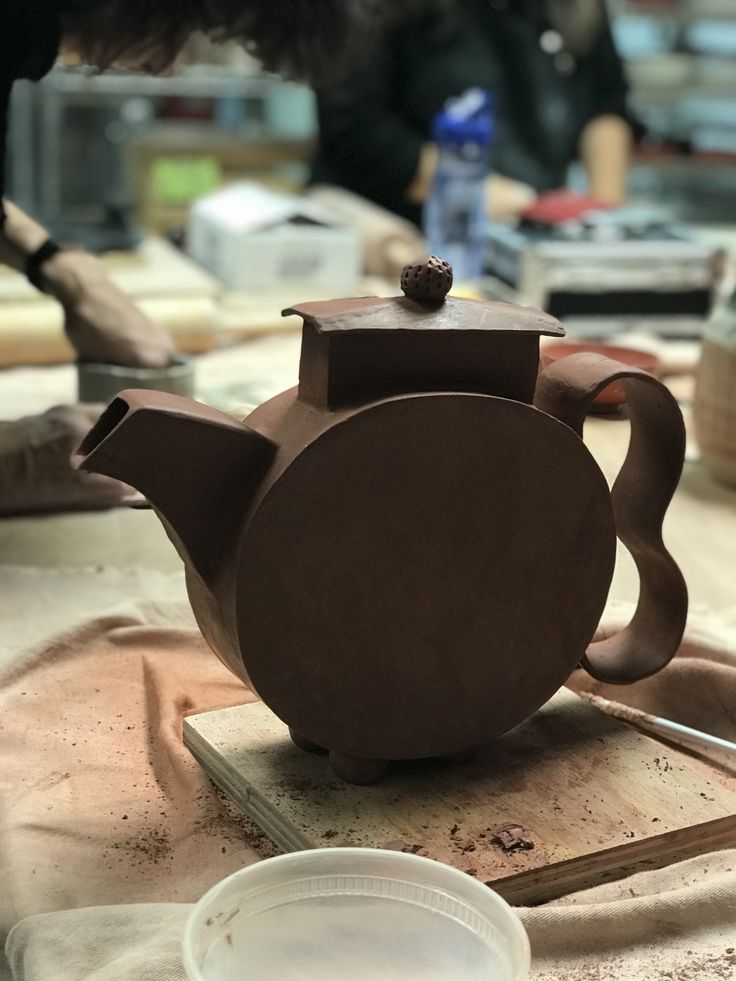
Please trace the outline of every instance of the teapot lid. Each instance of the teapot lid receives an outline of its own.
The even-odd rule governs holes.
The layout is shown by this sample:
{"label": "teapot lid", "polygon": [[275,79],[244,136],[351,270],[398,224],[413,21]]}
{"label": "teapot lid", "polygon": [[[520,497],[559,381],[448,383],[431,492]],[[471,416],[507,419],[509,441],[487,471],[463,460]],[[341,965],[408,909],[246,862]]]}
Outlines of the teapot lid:
{"label": "teapot lid", "polygon": [[319,334],[337,334],[361,332],[410,330],[431,331],[491,331],[556,336],[564,336],[566,330],[555,318],[537,309],[502,302],[459,298],[446,295],[452,284],[452,271],[448,263],[434,255],[423,262],[404,267],[400,283],[405,295],[392,297],[366,297],[302,303],[284,310],[283,315],[297,314],[312,325]]}

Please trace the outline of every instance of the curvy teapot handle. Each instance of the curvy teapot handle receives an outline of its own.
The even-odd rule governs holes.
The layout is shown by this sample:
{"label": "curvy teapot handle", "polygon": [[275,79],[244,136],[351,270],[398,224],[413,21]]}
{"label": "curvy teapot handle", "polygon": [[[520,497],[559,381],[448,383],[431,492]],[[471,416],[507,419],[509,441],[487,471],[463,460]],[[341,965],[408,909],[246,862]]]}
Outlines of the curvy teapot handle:
{"label": "curvy teapot handle", "polygon": [[631,437],[627,455],[611,493],[617,535],[635,559],[641,586],[634,618],[622,632],[589,646],[582,663],[593,677],[606,683],[627,684],[649,676],[663,668],[677,652],[684,631],[688,602],[687,589],[682,574],[662,542],[662,523],[682,471],[685,449],[685,431],[681,411],[668,389],[651,375],[596,354],[584,353],[561,358],[539,374],[535,396],[536,407],[563,422],[582,438],[583,424],[595,397],[613,381],[620,381],[625,391],[631,423]]}

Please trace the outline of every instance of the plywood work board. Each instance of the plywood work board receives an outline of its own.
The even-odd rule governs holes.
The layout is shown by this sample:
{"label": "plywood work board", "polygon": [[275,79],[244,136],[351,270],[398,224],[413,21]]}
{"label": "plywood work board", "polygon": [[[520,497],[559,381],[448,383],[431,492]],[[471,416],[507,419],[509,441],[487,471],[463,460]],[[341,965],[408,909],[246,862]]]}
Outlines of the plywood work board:
{"label": "plywood work board", "polygon": [[381,782],[369,787],[348,786],[333,775],[324,756],[307,754],[292,745],[285,726],[260,702],[198,715],[185,720],[185,744],[212,778],[285,852],[314,847],[349,845],[402,849],[444,861],[489,884],[514,904],[533,904],[643,870],[736,843],[736,780],[696,759],[662,745],[611,718],[564,689],[526,723],[463,763],[418,762],[393,765]]}

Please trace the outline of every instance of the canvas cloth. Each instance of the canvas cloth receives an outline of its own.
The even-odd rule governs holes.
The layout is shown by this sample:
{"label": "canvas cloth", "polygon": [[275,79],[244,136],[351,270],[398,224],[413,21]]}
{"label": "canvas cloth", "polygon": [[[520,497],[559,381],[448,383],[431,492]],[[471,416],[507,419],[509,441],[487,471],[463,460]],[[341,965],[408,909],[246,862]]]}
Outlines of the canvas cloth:
{"label": "canvas cloth", "polygon": [[[129,981],[182,978],[179,948],[186,908],[223,876],[274,851],[257,829],[216,792],[181,743],[182,719],[186,714],[244,702],[251,694],[207,651],[185,602],[158,596],[159,581],[149,595],[67,630],[49,643],[11,654],[0,674],[3,737],[0,750],[0,928],[3,934],[24,917],[9,939],[8,953],[16,978],[25,981]],[[736,853],[727,852],[596,889],[523,914],[535,949],[535,979],[665,979],[687,981],[736,977]],[[736,617],[718,624],[694,619],[680,658],[658,678],[614,693],[642,707],[736,739]]]}
{"label": "canvas cloth", "polygon": [[[556,904],[520,911],[531,941],[533,956],[532,981],[728,981],[736,976],[736,850],[695,859],[664,870],[637,875],[626,880],[568,897]],[[102,907],[44,915],[24,920],[11,934],[7,951],[17,981],[185,981],[181,958],[181,940],[190,905],[159,904],[153,905]]]}

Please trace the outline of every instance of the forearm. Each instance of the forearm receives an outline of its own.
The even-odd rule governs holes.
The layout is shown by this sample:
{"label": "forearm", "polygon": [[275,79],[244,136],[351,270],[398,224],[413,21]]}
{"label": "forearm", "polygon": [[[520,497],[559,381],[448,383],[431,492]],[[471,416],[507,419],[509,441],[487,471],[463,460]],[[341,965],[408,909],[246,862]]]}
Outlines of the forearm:
{"label": "forearm", "polygon": [[422,147],[414,178],[407,190],[407,199],[415,204],[422,204],[428,197],[433,183],[438,161],[438,149],[435,143],[426,143]]}
{"label": "forearm", "polygon": [[[140,368],[160,368],[170,364],[174,353],[174,344],[164,331],[150,323],[133,302],[110,281],[103,265],[96,257],[80,250],[58,251],[45,261],[38,271],[42,287],[63,305],[65,316],[65,331],[81,360]],[[6,221],[0,233],[0,261],[21,272],[26,272],[28,258],[36,253],[49,237],[44,228],[13,205],[6,202]]]}
{"label": "forearm", "polygon": [[5,223],[0,234],[0,262],[20,272],[25,272],[27,258],[41,247],[49,236],[47,231],[39,224],[10,202],[5,200],[4,205],[6,217]]}
{"label": "forearm", "polygon": [[626,181],[630,161],[632,142],[632,133],[628,123],[623,118],[613,115],[604,115],[591,120],[583,130],[580,140],[580,154],[587,173],[591,196],[604,203],[614,205],[620,204],[626,197]]}
{"label": "forearm", "polygon": [[[62,252],[45,262],[41,269],[41,277],[44,288],[64,305],[72,305],[77,302],[90,278],[100,279],[105,273],[96,257],[78,250],[69,252]],[[4,204],[6,220],[0,235],[0,262],[20,272],[25,274],[27,261],[49,238],[49,232],[36,221],[7,200]]]}

